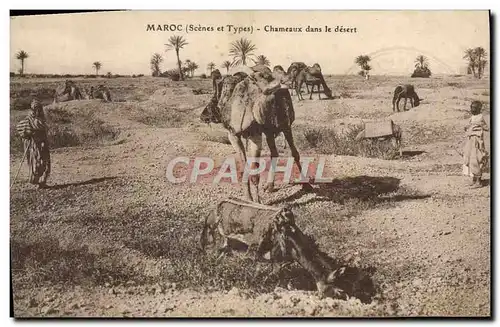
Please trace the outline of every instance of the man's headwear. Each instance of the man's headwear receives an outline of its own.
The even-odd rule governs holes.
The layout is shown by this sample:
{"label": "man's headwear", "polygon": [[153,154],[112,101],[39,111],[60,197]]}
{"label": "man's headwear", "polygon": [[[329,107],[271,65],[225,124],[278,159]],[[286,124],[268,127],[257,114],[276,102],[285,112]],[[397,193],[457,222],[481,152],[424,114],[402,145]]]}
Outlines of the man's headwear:
{"label": "man's headwear", "polygon": [[34,98],[31,103],[31,110],[33,113],[35,117],[44,118],[43,106],[41,102],[36,98]]}

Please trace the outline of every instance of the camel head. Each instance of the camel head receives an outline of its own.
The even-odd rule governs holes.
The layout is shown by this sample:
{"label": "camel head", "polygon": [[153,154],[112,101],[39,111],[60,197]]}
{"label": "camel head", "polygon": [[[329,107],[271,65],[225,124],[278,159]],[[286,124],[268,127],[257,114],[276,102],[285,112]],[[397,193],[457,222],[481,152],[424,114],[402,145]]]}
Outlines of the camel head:
{"label": "camel head", "polygon": [[284,85],[289,88],[290,88],[293,80],[292,76],[284,71],[283,67],[279,65],[278,65],[273,68],[273,74],[272,74],[274,78],[280,81],[280,84]]}
{"label": "camel head", "polygon": [[211,74],[211,78],[212,80],[216,80],[222,78],[222,75],[218,69],[215,69]]}
{"label": "camel head", "polygon": [[230,99],[233,91],[237,84],[247,77],[247,75],[243,73],[238,73],[232,76],[226,76],[221,80],[216,82],[216,92],[201,114],[200,117],[201,121],[205,123],[221,123],[222,121],[221,108],[224,108],[226,104]]}
{"label": "camel head", "polygon": [[274,72],[276,73],[277,72],[285,74],[286,73],[281,65],[276,65],[278,66],[274,66],[273,71]]}
{"label": "camel head", "polygon": [[296,225],[291,211],[284,210],[279,217],[275,220],[272,232],[273,256],[280,258],[292,258],[297,262],[314,277],[319,297],[330,296],[344,296],[343,292],[339,287],[345,274],[346,268],[339,265],[333,260],[329,262],[318,265],[314,258],[324,257],[321,261],[326,260],[313,240],[304,234]]}

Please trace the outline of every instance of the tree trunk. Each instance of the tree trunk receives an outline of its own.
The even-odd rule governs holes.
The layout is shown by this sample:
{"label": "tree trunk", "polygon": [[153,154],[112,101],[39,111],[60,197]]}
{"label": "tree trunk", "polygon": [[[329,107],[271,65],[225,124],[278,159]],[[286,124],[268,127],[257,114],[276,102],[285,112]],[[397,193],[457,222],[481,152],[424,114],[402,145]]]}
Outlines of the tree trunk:
{"label": "tree trunk", "polygon": [[180,78],[181,81],[185,80],[184,79],[182,70],[181,63],[179,55],[179,49],[176,49],[176,53],[178,62],[178,66]]}
{"label": "tree trunk", "polygon": [[25,75],[24,74],[24,59],[21,59],[21,76]]}

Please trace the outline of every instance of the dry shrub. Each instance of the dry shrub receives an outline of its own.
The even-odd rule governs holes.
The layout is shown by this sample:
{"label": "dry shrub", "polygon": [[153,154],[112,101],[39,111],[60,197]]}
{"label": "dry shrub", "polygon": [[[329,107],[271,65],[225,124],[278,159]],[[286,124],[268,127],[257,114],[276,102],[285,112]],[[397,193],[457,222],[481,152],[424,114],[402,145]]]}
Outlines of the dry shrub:
{"label": "dry shrub", "polygon": [[202,132],[198,134],[200,140],[205,141],[220,143],[225,144],[231,144],[228,138],[228,137],[227,133],[214,131],[211,131],[207,132]]}
{"label": "dry shrub", "polygon": [[308,149],[312,148],[323,154],[329,154],[355,156],[360,156],[387,159],[394,159],[397,155],[398,151],[393,144],[391,140],[383,141],[375,141],[365,140],[360,142],[355,139],[358,133],[362,131],[363,127],[359,125],[348,127],[344,133],[337,133],[333,128],[327,127],[314,127],[298,128],[295,133],[298,146],[303,149]]}
{"label": "dry shrub", "polygon": [[119,133],[119,130],[96,117],[94,113],[87,113],[77,112],[73,113],[61,108],[53,108],[47,112],[47,121],[49,132],[49,141],[52,148],[66,147],[90,144],[100,144],[104,142],[116,139]]}
{"label": "dry shrub", "polygon": [[176,128],[185,126],[191,119],[189,111],[182,111],[177,108],[167,107],[153,101],[143,101],[140,105],[131,107],[129,113],[134,120],[141,123],[152,126],[165,128],[172,127]]}
{"label": "dry shrub", "polygon": [[[71,112],[61,108],[56,107],[49,110],[45,109],[47,120],[49,145],[51,149],[91,144],[99,144],[116,139],[119,134],[119,130],[99,119],[93,113]],[[19,116],[15,118],[11,118],[10,133],[10,149],[11,153],[23,153],[23,139],[16,134],[16,125],[25,116]]]}
{"label": "dry shrub", "polygon": [[46,87],[36,87],[32,88],[27,88],[16,90],[11,90],[10,95],[10,110],[26,110],[30,108],[31,102],[35,97],[41,101],[44,106],[53,102],[55,91],[55,89]]}
{"label": "dry shrub", "polygon": [[144,281],[144,277],[137,274],[130,268],[116,260],[100,261],[100,256],[109,254],[109,258],[114,258],[112,254],[101,253],[99,256],[89,251],[88,246],[79,246],[72,248],[63,248],[58,240],[52,237],[45,237],[35,241],[15,239],[11,239],[11,263],[15,282],[33,287],[49,284],[56,285],[64,284],[77,285],[101,285],[107,282],[124,281],[133,280],[137,282]]}

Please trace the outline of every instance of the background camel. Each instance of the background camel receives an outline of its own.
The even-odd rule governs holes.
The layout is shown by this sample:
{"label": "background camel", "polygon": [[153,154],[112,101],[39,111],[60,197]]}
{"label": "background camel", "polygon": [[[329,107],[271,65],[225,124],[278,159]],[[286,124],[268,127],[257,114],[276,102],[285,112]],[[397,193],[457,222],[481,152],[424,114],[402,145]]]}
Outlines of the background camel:
{"label": "background camel", "polygon": [[89,99],[101,99],[105,101],[106,102],[112,102],[111,94],[108,88],[105,86],[101,84],[102,85],[98,85],[95,89],[92,85],[89,92]]}
{"label": "background camel", "polygon": [[[247,163],[247,153],[254,158],[260,158],[262,146],[262,134],[265,134],[267,143],[270,149],[272,162],[276,165],[279,154],[275,142],[277,135],[282,132],[290,148],[296,165],[302,171],[299,153],[295,146],[291,126],[295,118],[294,108],[290,94],[285,88],[269,86],[277,83],[265,83],[260,72],[251,77],[241,72],[232,76],[227,76],[217,85],[218,89],[202,113],[200,119],[206,123],[221,123],[228,131],[228,138],[235,149],[240,155],[243,163]],[[249,200],[254,201],[250,188],[249,178],[244,186],[245,195]],[[259,175],[254,175],[252,179],[256,189],[256,202],[260,202],[258,186],[259,180]],[[274,187],[274,177],[271,173],[265,189],[271,191]],[[241,138],[246,138],[248,145],[246,151]],[[313,188],[307,183],[302,186],[308,189]],[[250,167],[255,168],[259,165],[255,163]],[[270,91],[269,95],[264,93]]]}
{"label": "background camel", "polygon": [[58,86],[55,91],[54,99],[54,103],[75,100],[79,100],[83,99],[83,96],[81,92],[79,87],[72,81],[70,80],[66,80],[64,84]]}
{"label": "background camel", "polygon": [[[299,72],[302,70],[307,68],[306,64],[302,62],[293,62],[291,64],[287,70],[287,74],[290,76],[292,80],[291,89],[292,90],[296,89],[296,78]],[[306,84],[307,92],[309,94],[309,90],[307,85]]]}
{"label": "background camel", "polygon": [[[301,94],[302,85],[305,84],[308,93],[312,93],[315,86],[316,86],[319,94],[320,89],[319,88],[320,84],[323,88],[323,91],[328,98],[332,98],[332,93],[330,89],[326,83],[322,74],[320,65],[316,62],[311,68],[301,62],[293,62],[287,70],[287,74],[291,75],[292,80],[293,78],[292,88],[296,90],[299,100],[302,100],[303,98]],[[311,90],[310,92],[308,86],[311,86]],[[312,99],[312,94],[311,94],[309,99]]]}
{"label": "background camel", "polygon": [[211,72],[211,77],[212,81],[213,91],[216,92],[217,90],[217,83],[221,81],[222,79],[222,75],[218,69],[215,69],[215,70]]}

